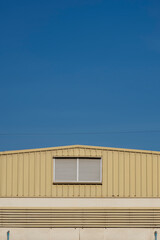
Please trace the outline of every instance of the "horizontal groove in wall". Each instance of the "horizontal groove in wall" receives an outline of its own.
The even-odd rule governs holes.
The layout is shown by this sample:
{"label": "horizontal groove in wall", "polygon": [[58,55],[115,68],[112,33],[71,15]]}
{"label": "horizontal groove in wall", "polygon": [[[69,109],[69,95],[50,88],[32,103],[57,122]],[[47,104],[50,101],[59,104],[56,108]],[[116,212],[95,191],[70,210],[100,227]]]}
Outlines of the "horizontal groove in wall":
{"label": "horizontal groove in wall", "polygon": [[64,227],[67,228],[71,227],[84,228],[92,227],[103,228],[114,228],[119,227],[126,228],[151,228],[160,227],[160,208],[147,208],[141,209],[137,208],[129,209],[125,208],[121,208],[109,209],[110,208],[98,209],[99,208],[93,209],[87,208],[77,209],[75,208],[71,209],[35,208],[0,208],[0,228],[7,228],[11,227],[16,228],[34,228],[38,227],[45,228],[60,228]]}

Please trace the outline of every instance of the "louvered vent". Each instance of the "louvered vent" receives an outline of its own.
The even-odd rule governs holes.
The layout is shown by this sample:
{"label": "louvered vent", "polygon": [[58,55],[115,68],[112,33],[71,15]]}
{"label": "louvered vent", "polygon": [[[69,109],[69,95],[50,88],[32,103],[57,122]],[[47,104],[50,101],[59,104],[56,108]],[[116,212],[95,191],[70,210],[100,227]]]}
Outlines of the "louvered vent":
{"label": "louvered vent", "polygon": [[54,161],[54,183],[101,183],[101,174],[101,158],[55,158]]}
{"label": "louvered vent", "polygon": [[77,159],[71,158],[70,159],[64,158],[60,159],[60,158],[55,160],[55,181],[58,182],[73,182],[77,181]]}
{"label": "louvered vent", "polygon": [[100,181],[100,159],[83,159],[83,158],[79,160],[79,181],[87,181],[92,182],[92,181],[96,182]]}

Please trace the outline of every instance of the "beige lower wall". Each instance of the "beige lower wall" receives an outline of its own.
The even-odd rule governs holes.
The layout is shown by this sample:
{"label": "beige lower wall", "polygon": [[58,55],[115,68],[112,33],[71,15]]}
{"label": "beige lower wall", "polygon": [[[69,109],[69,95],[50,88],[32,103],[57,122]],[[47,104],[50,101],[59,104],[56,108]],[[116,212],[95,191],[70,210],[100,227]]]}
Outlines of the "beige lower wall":
{"label": "beige lower wall", "polygon": [[63,207],[129,207],[152,207],[157,208],[155,207],[160,207],[160,198],[0,198],[0,207],[58,207],[56,208]]}
{"label": "beige lower wall", "polygon": [[79,228],[73,229],[75,228],[66,229],[62,228],[62,229],[22,229],[7,229],[3,228],[5,229],[0,229],[0,239],[6,240],[7,238],[7,231],[10,230],[10,240],[154,240],[154,232],[157,231],[158,233],[158,240],[160,236],[160,229],[144,229],[146,228],[138,229],[131,229],[133,228],[128,229],[122,228],[123,229],[118,228],[108,229],[83,229]]}

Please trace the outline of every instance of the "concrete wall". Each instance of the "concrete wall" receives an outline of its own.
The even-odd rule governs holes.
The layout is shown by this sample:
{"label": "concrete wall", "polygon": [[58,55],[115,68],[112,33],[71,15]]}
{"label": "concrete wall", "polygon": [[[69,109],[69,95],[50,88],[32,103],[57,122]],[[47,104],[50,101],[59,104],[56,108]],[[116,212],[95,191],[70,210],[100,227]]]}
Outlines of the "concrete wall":
{"label": "concrete wall", "polygon": [[78,208],[86,207],[84,208],[90,207],[95,208],[100,207],[98,208],[103,208],[107,207],[112,208],[116,207],[121,208],[127,207],[130,208],[137,207],[142,208],[146,207],[147,208],[159,208],[160,206],[160,199],[158,198],[118,198],[120,199],[114,198],[0,198],[0,207],[34,207],[38,207],[42,208],[47,207],[52,207],[62,208],[66,207],[71,208],[75,207]]}
{"label": "concrete wall", "polygon": [[0,229],[0,239],[5,240],[7,240],[7,231],[10,230],[10,240],[154,240],[154,232],[157,231],[158,233],[158,240],[160,236],[160,229],[144,229],[146,228],[138,229],[132,229],[134,228],[127,229],[123,228],[97,229],[83,229],[79,228],[73,229],[75,228],[65,229],[66,228],[58,229],[38,229],[40,228],[34,229],[17,229],[7,229],[3,228],[5,229]]}

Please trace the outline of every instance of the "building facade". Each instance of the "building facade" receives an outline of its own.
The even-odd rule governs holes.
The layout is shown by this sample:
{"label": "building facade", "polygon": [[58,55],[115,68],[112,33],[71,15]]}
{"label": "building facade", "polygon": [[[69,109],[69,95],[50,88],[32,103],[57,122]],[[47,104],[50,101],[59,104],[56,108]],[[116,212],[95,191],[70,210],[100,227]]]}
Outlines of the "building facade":
{"label": "building facade", "polygon": [[159,238],[160,230],[160,152],[122,149],[118,149],[103,147],[83,146],[78,145],[74,146],[70,146],[41,149],[0,152],[0,239],[7,239],[8,232],[8,239],[25,240],[39,240],[43,239],[47,240],[108,240],[133,240],[131,239],[149,240]]}

